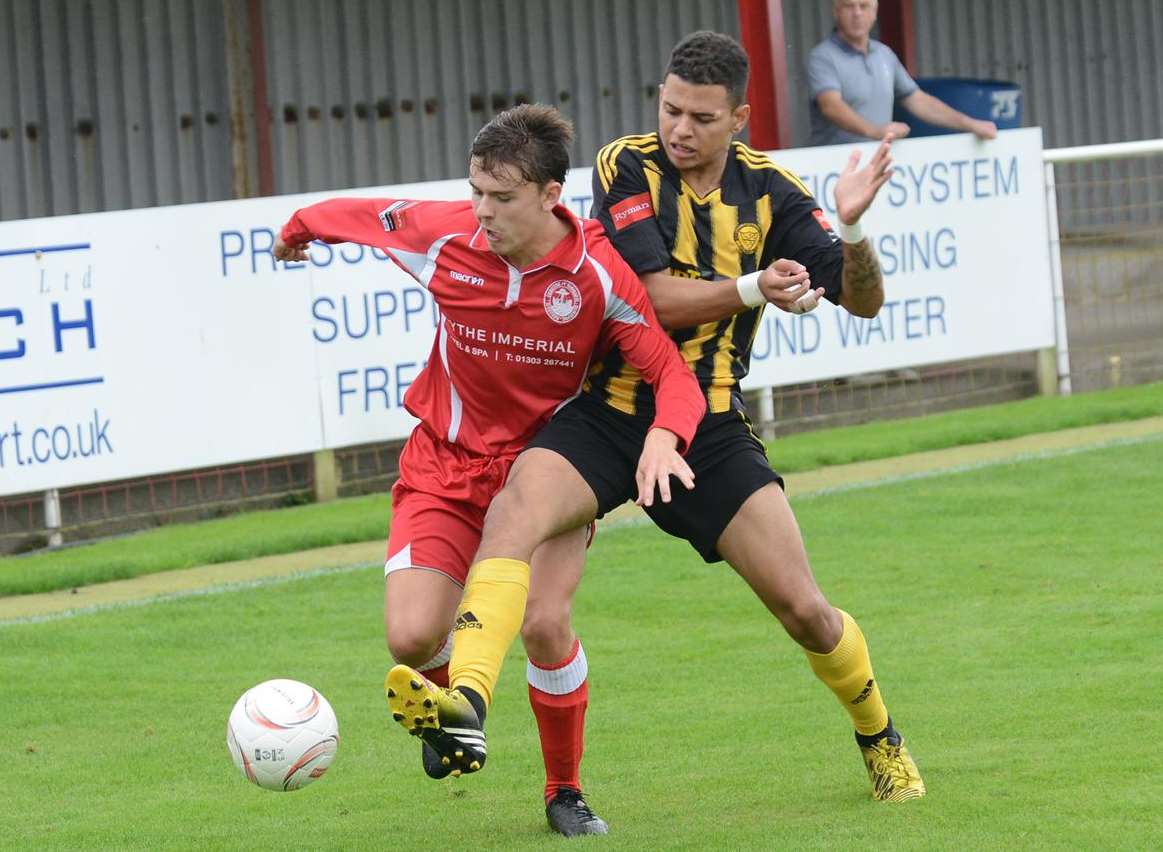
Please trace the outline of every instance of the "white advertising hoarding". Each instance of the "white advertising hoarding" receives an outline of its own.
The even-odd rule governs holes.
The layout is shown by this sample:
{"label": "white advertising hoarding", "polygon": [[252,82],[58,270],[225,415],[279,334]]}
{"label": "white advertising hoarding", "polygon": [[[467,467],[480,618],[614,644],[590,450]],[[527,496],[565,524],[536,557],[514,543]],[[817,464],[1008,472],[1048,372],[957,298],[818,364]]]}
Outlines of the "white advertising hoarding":
{"label": "white advertising hoarding", "polygon": [[[769,307],[755,338],[749,376],[742,382],[745,388],[776,386],[904,366],[916,366],[1054,346],[1054,320],[1040,127],[1002,132],[996,141],[982,142],[967,134],[902,141],[893,146],[894,173],[862,220],[863,228],[878,253],[885,278],[886,301],[874,319],[859,319],[826,302],[809,315],[794,316]],[[779,164],[801,176],[836,225],[832,187],[854,146],[836,146],[775,152]],[[875,151],[875,144],[860,146],[863,164]]]}
{"label": "white advertising hoarding", "polygon": [[[428,357],[438,316],[429,294],[377,251],[355,246],[312,245],[310,262],[277,264],[270,253],[276,230],[295,208],[334,194],[411,198],[463,198],[469,193],[464,179],[422,184],[0,223],[0,494],[20,493],[404,437],[414,423],[401,406],[405,392]],[[864,371],[1040,348],[1054,344],[1039,129],[1012,131],[985,145],[965,136],[906,141],[895,146],[896,172],[864,220],[886,272],[887,304],[876,319],[862,321],[828,304],[801,318],[768,309],[757,335],[748,387],[786,384]],[[802,176],[831,215],[831,186],[851,147],[779,151],[780,164]],[[589,211],[590,168],[572,170],[564,196],[576,213]]]}

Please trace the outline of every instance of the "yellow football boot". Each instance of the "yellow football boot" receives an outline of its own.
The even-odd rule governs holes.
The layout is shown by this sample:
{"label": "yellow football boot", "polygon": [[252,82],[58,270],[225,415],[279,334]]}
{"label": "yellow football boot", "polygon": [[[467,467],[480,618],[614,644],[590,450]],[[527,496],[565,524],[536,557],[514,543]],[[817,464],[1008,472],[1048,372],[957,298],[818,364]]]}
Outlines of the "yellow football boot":
{"label": "yellow football boot", "polygon": [[871,781],[873,798],[880,801],[896,802],[919,798],[925,795],[926,789],[915,763],[899,734],[889,726],[889,733],[869,745],[860,745],[864,762]]}
{"label": "yellow football boot", "polygon": [[[478,771],[484,764],[487,752],[485,736],[476,711],[466,697],[459,691],[438,686],[410,667],[398,664],[390,670],[385,680],[386,699],[394,719],[414,736],[421,737],[435,753],[441,765],[448,768],[452,776]],[[440,777],[430,771],[431,777]]]}

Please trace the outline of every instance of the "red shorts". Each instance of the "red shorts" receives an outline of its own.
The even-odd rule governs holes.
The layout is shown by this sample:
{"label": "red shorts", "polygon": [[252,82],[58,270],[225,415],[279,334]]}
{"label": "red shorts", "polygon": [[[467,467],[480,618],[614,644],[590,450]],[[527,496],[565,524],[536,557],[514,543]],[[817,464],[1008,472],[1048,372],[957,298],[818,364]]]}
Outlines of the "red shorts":
{"label": "red shorts", "polygon": [[[392,519],[389,534],[385,576],[392,571],[413,567],[430,569],[444,574],[463,587],[480,542],[486,512],[491,501],[504,484],[516,455],[482,456],[438,438],[422,426],[413,431],[399,457],[400,476],[392,489]],[[591,521],[586,544],[588,548],[596,531],[596,524]]]}
{"label": "red shorts", "polygon": [[399,461],[400,476],[392,489],[392,519],[389,536],[385,574],[404,568],[417,567],[439,571],[463,586],[480,541],[485,515],[490,502],[503,485],[516,455],[492,456],[480,455],[438,438],[422,425],[414,430],[401,453]]}

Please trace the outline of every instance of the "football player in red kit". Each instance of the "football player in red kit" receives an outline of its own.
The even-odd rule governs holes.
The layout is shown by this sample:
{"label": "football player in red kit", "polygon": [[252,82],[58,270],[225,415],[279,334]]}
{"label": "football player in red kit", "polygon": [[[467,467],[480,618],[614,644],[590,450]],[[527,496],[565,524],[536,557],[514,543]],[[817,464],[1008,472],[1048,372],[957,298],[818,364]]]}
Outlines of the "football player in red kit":
{"label": "football player in red kit", "polygon": [[[793,512],[748,417],[739,382],[747,374],[751,344],[767,301],[790,313],[805,313],[823,296],[855,316],[873,317],[884,301],[883,276],[871,244],[861,233],[859,219],[892,173],[889,135],[864,167],[854,151],[833,187],[840,232],[833,229],[800,179],[733,138],[746,125],[751,107],[745,103],[749,61],[741,45],[723,34],[699,31],[675,46],[659,91],[659,132],[622,137],[599,151],[594,172],[594,212],[620,253],[640,274],[657,310],[705,393],[706,411],[687,459],[700,485],[646,509],[659,528],[689,541],[707,562],[728,561],[805,652],[811,669],[847,710],[876,800],[896,802],[922,797],[925,785],[887,710],[861,629],[851,616],[833,607],[816,584]],[[388,675],[400,700],[432,703],[448,736],[441,739],[422,716],[401,712],[397,718],[405,728],[428,738],[439,753],[471,773],[485,764],[485,735],[478,719],[490,703],[503,657],[519,630],[529,659],[526,678],[546,757],[549,822],[564,834],[604,833],[606,825],[578,804],[562,805],[561,791],[578,786],[588,694],[588,663],[570,623],[572,588],[546,581],[527,593],[522,583],[548,573],[536,544],[560,534],[562,518],[573,516],[577,526],[633,497],[636,454],[656,413],[652,391],[614,349],[596,361],[580,394],[560,409],[523,452],[491,505],[460,612],[473,629],[458,630],[449,666],[452,689],[433,688],[403,665]],[[573,564],[585,551],[576,536],[552,554]],[[697,687],[711,694],[721,688],[717,670]]]}
{"label": "football player in red kit", "polygon": [[[659,405],[636,468],[640,498],[669,500],[672,475],[689,489],[694,481],[682,456],[706,407],[698,384],[657,322],[643,286],[609,242],[599,222],[579,219],[560,203],[573,128],[551,106],[523,105],[496,115],[475,138],[468,167],[472,201],[447,202],[394,199],[332,199],[298,210],[284,226],[273,252],[279,260],[303,261],[311,241],[358,243],[379,248],[430,292],[440,309],[439,326],[428,363],[406,393],[405,406],[419,421],[400,455],[400,476],[392,490],[393,513],[385,569],[385,630],[391,655],[439,685],[446,685],[453,624],[490,501],[501,488],[518,453],[559,407],[578,394],[593,359],[616,346],[656,389]],[[588,533],[584,526],[541,544],[553,577],[531,577],[531,594],[543,583],[578,585],[583,567],[574,539]],[[424,744],[424,766],[431,777],[459,771]]]}

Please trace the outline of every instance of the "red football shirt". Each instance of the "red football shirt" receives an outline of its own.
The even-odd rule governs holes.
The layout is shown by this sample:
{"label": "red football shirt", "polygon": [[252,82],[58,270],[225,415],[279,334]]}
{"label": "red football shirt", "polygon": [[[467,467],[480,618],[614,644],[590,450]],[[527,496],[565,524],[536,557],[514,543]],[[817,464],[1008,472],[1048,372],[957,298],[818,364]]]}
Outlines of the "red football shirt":
{"label": "red football shirt", "polygon": [[693,375],[658,324],[643,285],[610,244],[599,222],[579,219],[561,204],[553,212],[572,227],[549,254],[521,271],[490,250],[469,201],[448,202],[383,199],[333,199],[298,210],[280,232],[288,245],[320,240],[330,243],[353,242],[378,248],[429,291],[439,306],[441,317],[429,361],[405,394],[404,406],[439,436],[482,455],[516,454],[561,405],[578,394],[593,358],[615,345],[655,389],[658,404],[653,424],[678,434],[681,450],[688,446],[707,406]]}

